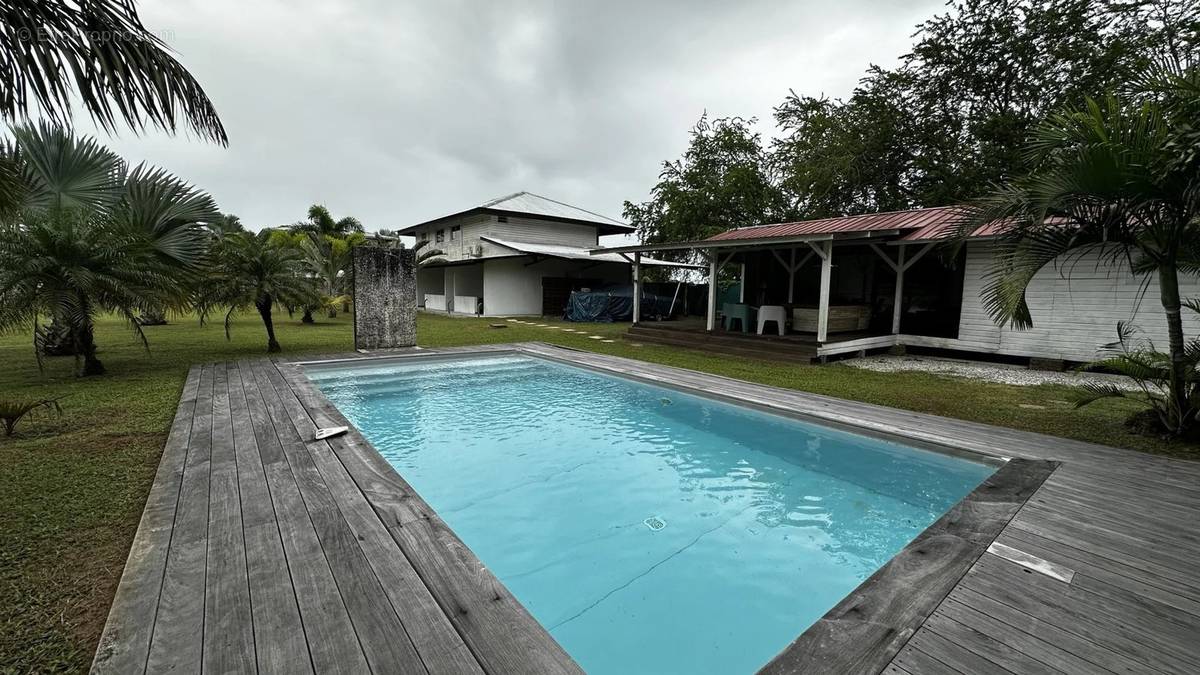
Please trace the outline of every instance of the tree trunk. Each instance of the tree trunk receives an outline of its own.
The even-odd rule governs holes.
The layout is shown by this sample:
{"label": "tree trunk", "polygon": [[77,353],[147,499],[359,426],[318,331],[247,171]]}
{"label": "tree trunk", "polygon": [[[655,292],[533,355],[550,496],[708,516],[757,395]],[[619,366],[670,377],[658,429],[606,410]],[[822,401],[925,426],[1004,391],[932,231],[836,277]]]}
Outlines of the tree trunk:
{"label": "tree trunk", "polygon": [[269,295],[265,295],[256,300],[256,307],[267,331],[268,339],[267,353],[277,353],[282,350],[276,339],[273,324],[272,314],[273,298]]}
{"label": "tree trunk", "polygon": [[327,310],[327,317],[332,319],[337,317],[337,311],[336,307],[330,306]]}
{"label": "tree trunk", "polygon": [[312,308],[305,306],[304,311],[301,321],[306,324],[311,324],[315,323],[312,313]]}
{"label": "tree trunk", "polygon": [[102,363],[96,356],[96,347],[94,341],[94,331],[90,316],[87,316],[81,325],[77,326],[74,332],[76,353],[83,357],[83,367],[79,375],[85,377],[105,374],[106,370]]}
{"label": "tree trunk", "polygon": [[1187,418],[1189,411],[1187,384],[1188,375],[1185,357],[1185,343],[1183,331],[1177,269],[1173,264],[1159,269],[1160,299],[1166,315],[1168,331],[1168,346],[1171,363],[1171,375],[1169,383],[1169,417],[1167,421],[1170,431],[1177,435],[1183,432],[1191,421]]}

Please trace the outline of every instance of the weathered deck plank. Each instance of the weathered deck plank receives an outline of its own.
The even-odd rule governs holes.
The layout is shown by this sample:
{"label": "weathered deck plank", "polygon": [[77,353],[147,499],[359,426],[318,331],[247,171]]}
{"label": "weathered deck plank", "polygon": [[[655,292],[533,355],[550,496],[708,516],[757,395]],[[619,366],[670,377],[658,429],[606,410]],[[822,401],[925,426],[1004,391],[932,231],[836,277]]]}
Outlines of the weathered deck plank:
{"label": "weathered deck plank", "polygon": [[254,378],[245,361],[230,371],[230,404],[234,414],[233,429],[245,544],[249,588],[252,601],[252,618],[257,671],[261,674],[300,675],[312,672],[312,664],[284,550],[259,451],[245,391],[244,378]]}
{"label": "weathered deck plank", "polygon": [[203,642],[203,673],[239,673],[252,671],[255,667],[253,627],[242,517],[242,508],[237,474],[230,390],[230,373],[237,377],[236,367],[218,366],[214,380],[212,438],[212,449],[210,463],[210,497],[206,577],[211,577],[206,584]]}
{"label": "weathered deck plank", "polygon": [[[293,364],[259,360],[191,369],[92,669],[101,674],[176,671],[291,673],[318,672],[578,672],[578,667],[415,492],[357,431],[324,442],[311,441],[311,428],[348,423]],[[597,354],[528,343],[514,347],[529,353],[878,434],[900,434],[928,443],[1017,458],[1063,462],[1035,494],[1002,504],[960,505],[950,521],[994,520],[999,537],[970,528],[936,530],[925,543],[961,553],[970,570],[927,583],[916,625],[883,631],[862,619],[869,615],[891,626],[914,607],[880,598],[844,613],[841,623],[822,621],[798,640],[842,644],[844,672],[927,673],[1087,673],[1200,672],[1200,573],[1193,561],[1200,555],[1200,465],[1077,442],[769,387]],[[1068,583],[982,551],[992,540],[1072,571]],[[788,671],[812,671],[833,662],[813,663],[814,649],[797,651]],[[495,345],[441,352],[514,350],[513,346]],[[340,354],[330,357],[358,360],[370,355]]]}
{"label": "weathered deck plank", "polygon": [[361,550],[353,533],[342,517],[330,492],[292,423],[271,381],[277,374],[273,364],[264,361],[254,368],[259,390],[274,423],[275,432],[280,441],[319,541],[372,672],[427,672],[422,662]]}
{"label": "weathered deck plank", "polygon": [[165,571],[146,668],[147,672],[154,673],[176,670],[199,670],[202,657],[202,647],[210,486],[210,456],[212,441],[213,397],[216,367],[212,365],[204,365],[202,372],[173,531],[168,551]]}
{"label": "weathered deck plank", "polygon": [[252,371],[243,377],[243,383],[268,486],[308,647],[314,670],[321,673],[354,673],[367,671],[367,661],[302,498],[261,391],[264,387]]}

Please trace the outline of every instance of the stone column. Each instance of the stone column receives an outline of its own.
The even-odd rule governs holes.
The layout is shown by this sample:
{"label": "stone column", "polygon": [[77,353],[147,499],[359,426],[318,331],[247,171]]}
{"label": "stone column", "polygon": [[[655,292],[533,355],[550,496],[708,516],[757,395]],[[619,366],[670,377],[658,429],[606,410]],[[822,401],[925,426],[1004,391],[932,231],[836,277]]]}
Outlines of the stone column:
{"label": "stone column", "polygon": [[365,244],[353,248],[354,326],[355,349],[380,349],[415,346],[416,342],[416,274],[415,253],[410,249],[394,249]]}

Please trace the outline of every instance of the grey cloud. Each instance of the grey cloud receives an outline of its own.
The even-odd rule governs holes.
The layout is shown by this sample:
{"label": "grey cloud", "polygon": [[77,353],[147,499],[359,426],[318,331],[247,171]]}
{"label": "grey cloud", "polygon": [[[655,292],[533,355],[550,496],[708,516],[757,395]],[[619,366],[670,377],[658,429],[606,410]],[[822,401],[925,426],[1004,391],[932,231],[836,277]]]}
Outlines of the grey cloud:
{"label": "grey cloud", "polygon": [[126,157],[162,165],[211,191],[222,206],[256,228],[300,219],[309,203],[323,201],[337,214],[357,215],[369,228],[392,227],[434,216],[515,190],[528,189],[619,218],[623,199],[644,200],[663,160],[677,156],[686,145],[686,131],[700,114],[756,116],[765,120],[790,87],[806,93],[848,94],[870,62],[889,64],[908,49],[914,23],[942,9],[939,1],[810,3],[681,1],[645,2],[370,2],[319,3],[152,0],[140,4],[144,22],[163,33],[211,94],[229,131],[230,147],[223,149],[184,137],[122,135],[110,143]]}

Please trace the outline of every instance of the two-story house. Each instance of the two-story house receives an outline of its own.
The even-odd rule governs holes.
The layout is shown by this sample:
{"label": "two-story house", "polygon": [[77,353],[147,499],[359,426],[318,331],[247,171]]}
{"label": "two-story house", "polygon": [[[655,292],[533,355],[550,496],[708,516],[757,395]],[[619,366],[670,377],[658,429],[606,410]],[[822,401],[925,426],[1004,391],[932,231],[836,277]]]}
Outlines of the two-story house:
{"label": "two-story house", "polygon": [[[427,309],[467,315],[499,316],[522,315],[556,315],[562,312],[572,290],[607,284],[632,282],[630,260],[618,254],[591,255],[590,250],[599,247],[599,236],[630,234],[635,228],[619,221],[529,192],[518,192],[458,212],[404,228],[398,233],[430,241],[427,247],[443,251],[442,260],[422,266],[417,275],[418,305]],[[642,265],[682,267],[682,265],[642,257]]]}

